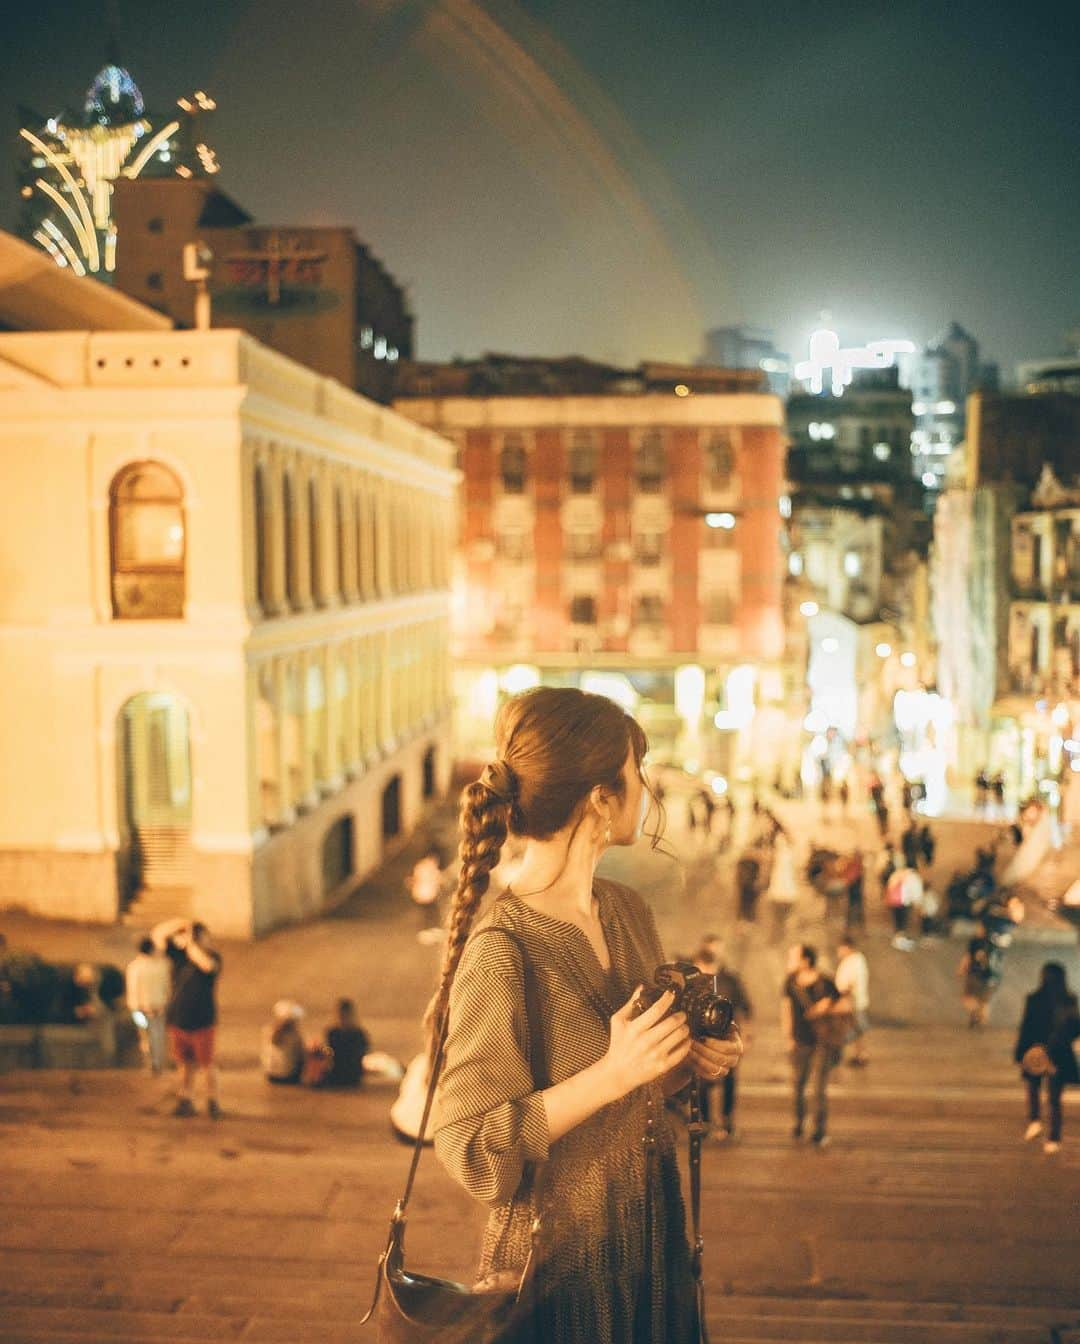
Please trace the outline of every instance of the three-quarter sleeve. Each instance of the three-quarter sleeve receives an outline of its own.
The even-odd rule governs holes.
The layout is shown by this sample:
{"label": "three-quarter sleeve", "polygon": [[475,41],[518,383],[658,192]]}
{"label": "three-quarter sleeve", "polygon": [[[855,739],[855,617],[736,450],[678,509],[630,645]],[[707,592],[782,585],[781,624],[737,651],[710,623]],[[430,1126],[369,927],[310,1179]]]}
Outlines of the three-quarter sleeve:
{"label": "three-quarter sleeve", "polygon": [[475,1198],[495,1205],[511,1198],[520,1184],[526,1163],[545,1162],[550,1147],[547,1116],[541,1093],[536,1090],[526,1051],[528,1029],[520,951],[510,939],[496,933],[474,938],[466,948],[452,984],[445,1059],[438,1089],[435,1144],[439,1159],[454,1178]]}

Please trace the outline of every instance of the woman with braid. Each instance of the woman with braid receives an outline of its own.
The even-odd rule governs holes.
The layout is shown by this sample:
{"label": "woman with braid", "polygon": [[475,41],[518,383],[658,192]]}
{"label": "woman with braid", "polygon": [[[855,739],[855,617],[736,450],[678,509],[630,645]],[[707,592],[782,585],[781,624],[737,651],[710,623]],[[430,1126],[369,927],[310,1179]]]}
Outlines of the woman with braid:
{"label": "woman with braid", "polygon": [[[693,1075],[716,1082],[738,1063],[742,1047],[736,1040],[691,1042],[683,1013],[671,1013],[670,993],[637,1015],[636,993],[663,959],[652,913],[633,890],[594,875],[605,848],[637,841],[650,800],[641,769],[647,745],[641,726],[607,698],[566,688],[538,688],[506,701],[496,720],[497,759],[462,793],[460,879],[451,907],[441,982],[429,1012],[434,1050],[447,1027],[435,1141],[440,1160],[469,1193],[490,1206],[479,1278],[502,1285],[515,1282],[529,1254],[531,1225],[539,1213],[542,1229],[535,1282],[536,1337],[552,1344],[691,1344],[698,1339],[698,1319],[674,1141],[663,1099],[687,1086]],[[508,834],[525,841],[513,888],[497,892],[481,920],[477,913]],[[532,1043],[526,1002],[525,957],[539,1003],[543,1041]],[[540,1057],[549,1083],[539,1091],[529,1059]],[[644,1140],[647,1131],[656,1138],[648,1177]]]}

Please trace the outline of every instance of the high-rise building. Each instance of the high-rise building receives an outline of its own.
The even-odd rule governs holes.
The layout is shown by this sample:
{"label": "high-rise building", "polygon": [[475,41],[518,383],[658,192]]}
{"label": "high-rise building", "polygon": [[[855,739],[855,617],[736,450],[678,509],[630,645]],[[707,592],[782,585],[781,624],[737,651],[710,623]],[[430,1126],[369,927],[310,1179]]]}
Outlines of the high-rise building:
{"label": "high-rise building", "polygon": [[324,910],[405,837],[450,778],[449,572],[452,539],[453,445],[235,330],[173,331],[161,316],[91,279],[75,279],[17,240],[0,236],[0,489],[8,506],[0,539],[0,637],[5,651],[0,688],[0,902],[59,917],[109,922],[122,915],[146,925],[167,914],[202,918],[220,935],[244,937]]}
{"label": "high-rise building", "polygon": [[742,325],[713,328],[706,333],[704,351],[700,361],[702,365],[730,369],[759,370],[765,374],[771,391],[784,399],[789,394],[791,379],[791,363],[789,357],[776,349],[772,332],[764,328]]}
{"label": "high-rise building", "polygon": [[948,458],[964,443],[966,428],[967,397],[975,390],[996,388],[996,371],[992,366],[980,364],[978,342],[955,321],[920,353],[903,360],[903,380],[910,389],[915,423],[912,435],[912,468],[915,476],[931,494],[931,505],[937,492],[944,488]]}
{"label": "high-rise building", "polygon": [[[399,410],[456,442],[463,476],[454,628],[460,675],[458,700],[467,746],[486,741],[499,692],[539,680],[621,689],[647,721],[659,743],[727,770],[759,732],[780,707],[783,651],[781,521],[783,445],[781,401],[766,390],[761,372],[650,364],[626,371],[584,361],[492,358],[443,366],[405,366]],[[759,743],[761,771],[782,742]]]}

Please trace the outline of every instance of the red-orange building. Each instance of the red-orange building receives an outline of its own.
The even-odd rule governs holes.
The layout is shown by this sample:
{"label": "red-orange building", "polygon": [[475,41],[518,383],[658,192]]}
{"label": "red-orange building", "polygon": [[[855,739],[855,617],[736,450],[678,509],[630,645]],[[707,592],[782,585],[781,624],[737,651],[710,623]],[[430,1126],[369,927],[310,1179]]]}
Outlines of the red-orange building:
{"label": "red-orange building", "polygon": [[758,706],[776,697],[784,648],[780,501],[784,463],[783,407],[756,372],[648,364],[629,372],[580,360],[488,359],[469,363],[403,366],[397,409],[457,442],[463,475],[454,644],[462,676],[459,703],[474,703],[478,732],[499,692],[536,680],[571,682],[621,673],[660,721],[679,703],[693,705],[695,680],[703,684],[706,713],[727,710],[726,689],[733,668],[753,667]]}

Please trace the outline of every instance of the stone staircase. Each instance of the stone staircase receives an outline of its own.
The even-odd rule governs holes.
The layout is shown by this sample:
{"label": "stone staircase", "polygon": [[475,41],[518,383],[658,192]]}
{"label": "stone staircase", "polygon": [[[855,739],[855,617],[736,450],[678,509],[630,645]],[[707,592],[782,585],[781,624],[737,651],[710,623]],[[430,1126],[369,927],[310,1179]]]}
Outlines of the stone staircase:
{"label": "stone staircase", "polygon": [[185,827],[149,826],[140,828],[138,837],[141,865],[142,886],[122,916],[123,922],[129,926],[149,928],[168,918],[190,916],[192,899],[192,849],[189,829]]}
{"label": "stone staircase", "polygon": [[[23,1276],[18,1287],[0,1288],[0,1344],[89,1344],[107,1340],[135,1344],[201,1344],[234,1339],[248,1344],[374,1344],[374,1329],[356,1324],[370,1303],[370,1287],[350,1265],[309,1266],[287,1261],[275,1265],[272,1274],[223,1275],[209,1260],[199,1270],[185,1257],[182,1275],[169,1270],[159,1257],[148,1253],[129,1258],[122,1271],[104,1271],[70,1264]],[[710,1298],[708,1324],[716,1344],[1015,1344],[1079,1344],[1080,1314],[1034,1306],[978,1306],[945,1301],[860,1300],[797,1296],[731,1296]]]}

